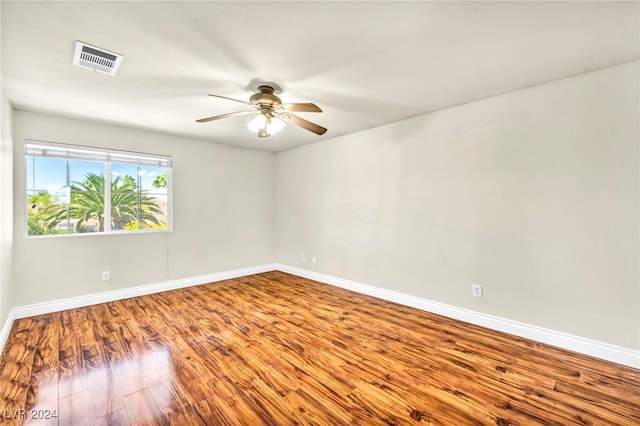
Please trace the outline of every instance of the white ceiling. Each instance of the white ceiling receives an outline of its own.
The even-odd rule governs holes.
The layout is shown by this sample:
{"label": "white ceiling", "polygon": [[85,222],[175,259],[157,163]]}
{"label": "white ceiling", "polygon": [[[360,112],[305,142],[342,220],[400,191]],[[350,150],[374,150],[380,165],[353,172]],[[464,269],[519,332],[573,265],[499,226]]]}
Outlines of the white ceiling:
{"label": "white ceiling", "polygon": [[[275,151],[327,139],[530,86],[639,59],[639,2],[267,2],[2,2],[2,86],[14,108],[100,121],[132,128],[146,129],[214,142]],[[283,87],[282,102],[314,102],[324,110],[323,114],[298,113],[330,130],[321,137],[291,125],[275,136],[259,139],[245,127],[251,115],[196,124],[195,119],[244,109],[240,104],[207,96],[208,92],[248,100],[250,83],[257,80],[273,81]],[[125,55],[118,74],[114,78],[72,66],[72,56],[76,39]]]}

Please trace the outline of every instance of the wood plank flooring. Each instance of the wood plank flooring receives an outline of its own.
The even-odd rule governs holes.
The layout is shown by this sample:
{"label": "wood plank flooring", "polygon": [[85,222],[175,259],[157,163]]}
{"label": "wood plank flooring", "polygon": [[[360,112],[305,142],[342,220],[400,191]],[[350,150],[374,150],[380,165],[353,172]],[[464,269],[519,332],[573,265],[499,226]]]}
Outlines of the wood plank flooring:
{"label": "wood plank flooring", "polygon": [[0,420],[1,424],[77,425],[402,425],[406,424],[463,425],[640,425],[640,370],[613,364],[279,272],[268,273],[17,320],[0,360]]}

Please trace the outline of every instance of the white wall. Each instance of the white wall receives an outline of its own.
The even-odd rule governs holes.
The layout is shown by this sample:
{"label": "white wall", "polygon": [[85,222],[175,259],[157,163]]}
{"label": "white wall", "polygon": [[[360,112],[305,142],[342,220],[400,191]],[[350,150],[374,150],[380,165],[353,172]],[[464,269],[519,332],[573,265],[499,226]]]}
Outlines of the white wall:
{"label": "white wall", "polygon": [[[274,262],[274,173],[274,154],[152,133],[22,111],[14,111],[13,131],[14,151],[14,195],[13,306],[18,306],[201,275]],[[173,232],[165,233],[39,238],[26,238],[26,213],[24,139],[31,139],[171,155],[174,162],[173,175],[174,209]],[[111,281],[102,282],[101,271],[111,271]]]}
{"label": "white wall", "polygon": [[11,309],[11,281],[12,259],[13,227],[13,160],[12,121],[12,107],[3,92],[0,96],[0,328],[4,324]]}
{"label": "white wall", "polygon": [[[278,153],[276,165],[276,257],[278,262],[570,334],[633,349],[640,349],[640,285],[638,263],[639,212],[638,119],[638,61],[498,96],[397,123]],[[484,285],[484,299],[471,298],[471,283]],[[301,262],[301,253],[317,257],[319,263]]]}

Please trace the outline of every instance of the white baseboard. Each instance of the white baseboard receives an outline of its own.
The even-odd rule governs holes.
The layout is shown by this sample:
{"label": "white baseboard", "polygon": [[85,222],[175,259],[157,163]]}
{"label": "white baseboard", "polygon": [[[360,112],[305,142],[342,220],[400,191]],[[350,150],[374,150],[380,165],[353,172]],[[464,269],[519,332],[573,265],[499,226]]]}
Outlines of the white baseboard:
{"label": "white baseboard", "polygon": [[151,284],[81,296],[23,306],[14,307],[10,312],[4,326],[0,332],[0,355],[3,350],[14,320],[27,317],[55,312],[139,296],[208,283],[271,271],[276,269],[275,263],[227,271]]}
{"label": "white baseboard", "polygon": [[0,355],[3,350],[14,320],[22,318],[118,300],[234,278],[270,271],[277,270],[401,304],[511,334],[624,365],[640,369],[640,351],[621,347],[552,330],[465,309],[393,291],[287,265],[274,263],[164,282],[48,302],[16,307],[11,310],[0,334]]}
{"label": "white baseboard", "polygon": [[2,354],[6,341],[8,338],[14,319],[13,315],[13,311],[10,311],[5,322],[3,327],[0,331],[0,354]]}
{"label": "white baseboard", "polygon": [[276,269],[299,276],[379,298],[462,321],[533,340],[543,343],[628,366],[640,369],[640,351],[617,346],[573,335],[469,310],[389,290],[303,269],[277,263]]}

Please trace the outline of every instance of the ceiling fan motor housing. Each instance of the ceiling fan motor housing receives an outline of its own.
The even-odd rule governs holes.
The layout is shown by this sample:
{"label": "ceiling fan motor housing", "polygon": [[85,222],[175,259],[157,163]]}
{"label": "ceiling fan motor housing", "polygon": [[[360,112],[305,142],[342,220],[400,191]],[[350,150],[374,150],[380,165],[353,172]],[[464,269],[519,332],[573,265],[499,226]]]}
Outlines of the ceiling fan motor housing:
{"label": "ceiling fan motor housing", "polygon": [[251,96],[249,102],[252,105],[259,107],[260,109],[267,108],[273,108],[274,105],[278,105],[282,103],[279,97],[273,94],[275,90],[269,86],[264,85],[257,88],[259,92]]}

